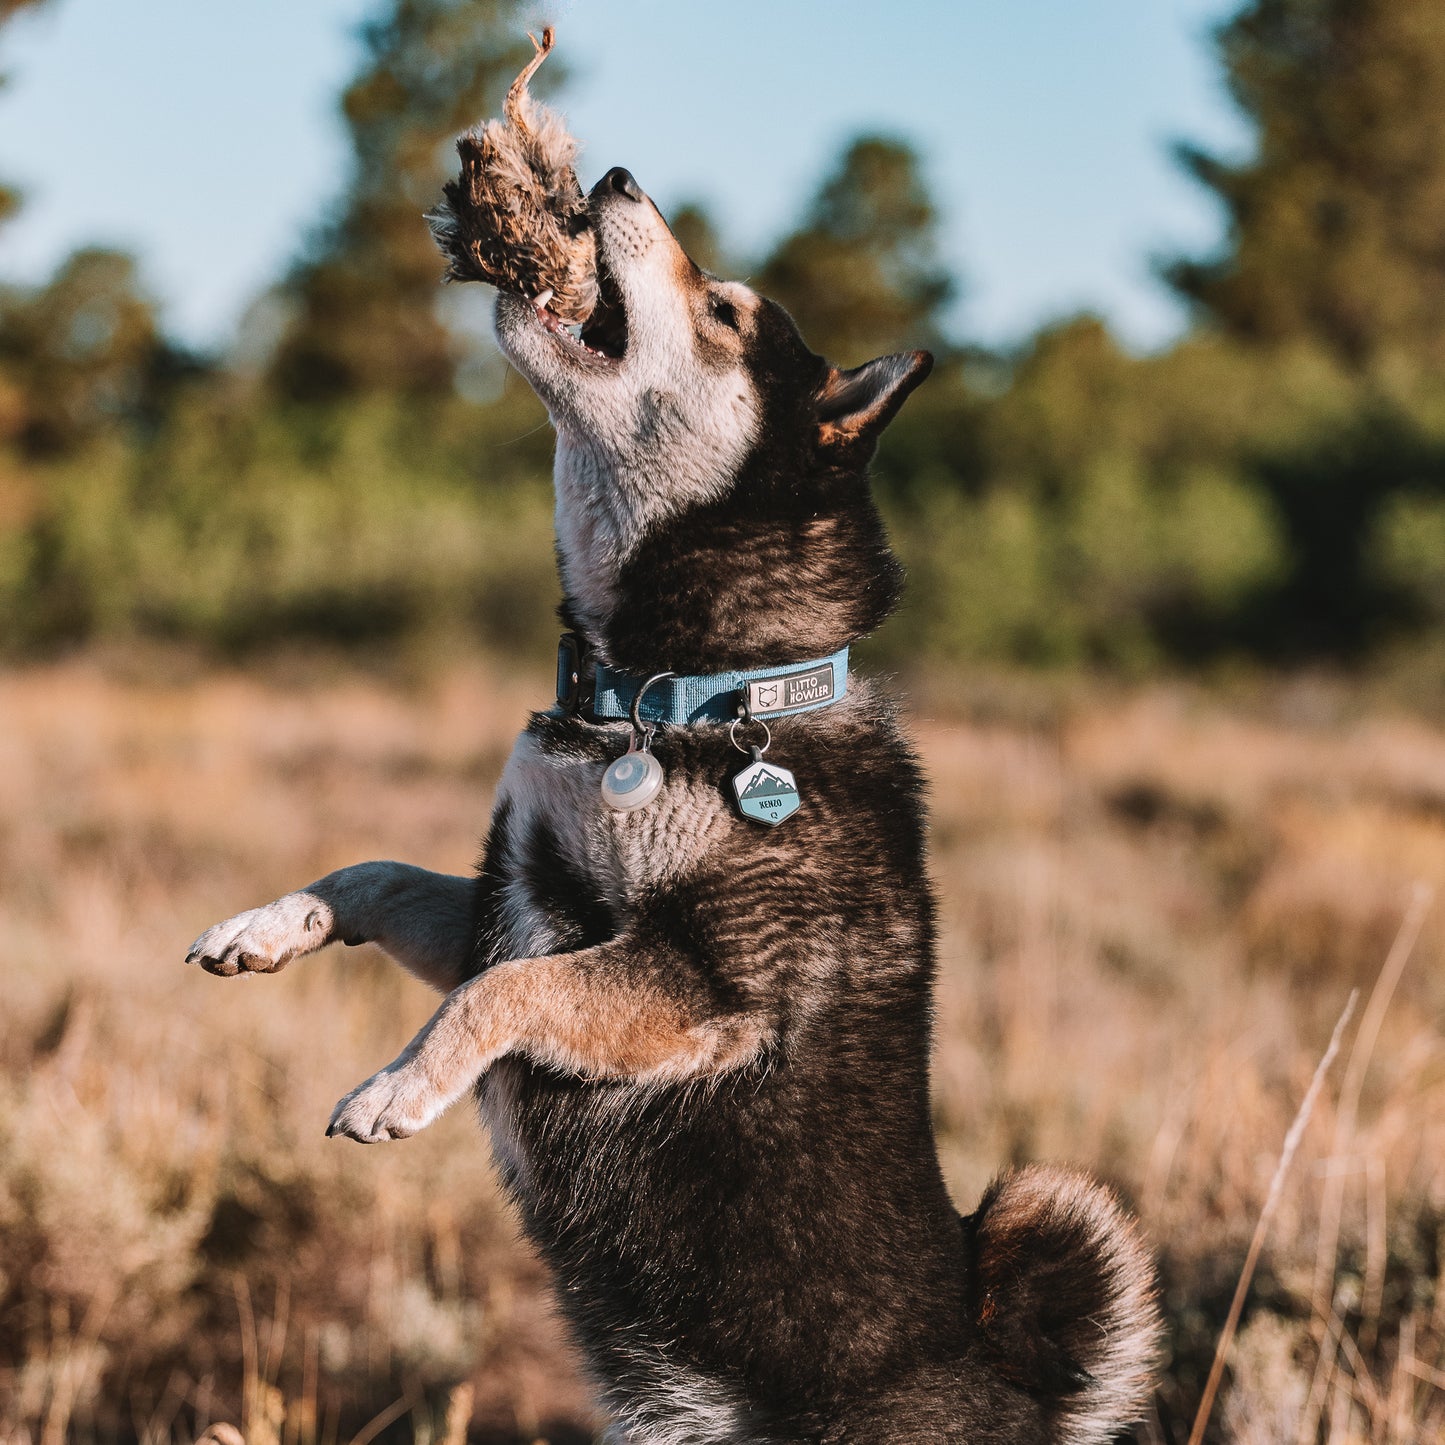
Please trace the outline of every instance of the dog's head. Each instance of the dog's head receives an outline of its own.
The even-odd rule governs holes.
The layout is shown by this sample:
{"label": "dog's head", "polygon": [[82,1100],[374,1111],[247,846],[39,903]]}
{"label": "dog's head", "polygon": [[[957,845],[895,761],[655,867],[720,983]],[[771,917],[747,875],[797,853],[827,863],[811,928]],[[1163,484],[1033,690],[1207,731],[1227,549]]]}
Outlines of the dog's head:
{"label": "dog's head", "polygon": [[596,233],[601,303],[576,337],[542,306],[503,292],[497,300],[496,330],[503,349],[545,403],[557,430],[557,537],[564,589],[564,617],[615,665],[635,671],[703,672],[804,660],[826,654],[877,627],[895,603],[900,580],[867,486],[866,472],[879,434],[933,364],[923,351],[887,357],[842,372],[808,349],[785,311],[744,285],[711,277],[692,262],[628,171],[614,168],[594,189],[588,201]]}

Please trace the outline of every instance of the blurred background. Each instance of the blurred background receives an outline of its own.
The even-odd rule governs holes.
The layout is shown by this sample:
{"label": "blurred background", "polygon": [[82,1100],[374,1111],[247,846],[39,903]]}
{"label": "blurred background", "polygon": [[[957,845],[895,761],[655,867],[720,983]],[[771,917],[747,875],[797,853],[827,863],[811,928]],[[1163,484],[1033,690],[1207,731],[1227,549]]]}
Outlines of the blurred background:
{"label": "blurred background", "polygon": [[782,300],[814,347],[842,365],[922,344],[940,365],[884,438],[876,487],[911,582],[903,612],[863,649],[909,695],[931,779],[943,931],[935,1105],[948,1176],[965,1210],[1001,1163],[1067,1157],[1101,1172],[1137,1207],[1162,1257],[1170,1361],[1140,1442],[1183,1442],[1286,1129],[1351,987],[1364,1002],[1289,1180],[1207,1438],[1256,1442],[1445,1440],[1445,925],[1432,900],[1445,870],[1445,11],[1436,0],[1099,0],[1094,4],[666,7],[637,0],[323,0],[214,9],[172,0],[0,0],[0,736],[0,1441],[297,1441],[589,1441],[599,1421],[465,1109],[407,1144],[364,1152],[320,1137],[334,1100],[398,1051],[432,1001],[367,949],[311,961],[280,979],[228,984],[181,970],[186,945],[207,924],[364,856],[467,869],[511,738],[551,685],[550,433],[540,406],[494,351],[484,288],[443,288],[422,216],[452,168],[454,134],[497,108],[544,18],[560,39],[538,82],[584,141],[583,181],[628,164],[699,262]]}

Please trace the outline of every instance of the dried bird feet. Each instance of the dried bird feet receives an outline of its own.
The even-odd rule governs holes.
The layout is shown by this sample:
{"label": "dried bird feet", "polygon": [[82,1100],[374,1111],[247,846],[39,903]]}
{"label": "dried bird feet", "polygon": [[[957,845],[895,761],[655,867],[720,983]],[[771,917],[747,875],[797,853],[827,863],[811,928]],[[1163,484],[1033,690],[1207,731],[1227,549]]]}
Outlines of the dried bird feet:
{"label": "dried bird feet", "polygon": [[556,114],[529,95],[527,83],[553,46],[554,33],[550,26],[533,43],[537,52],[509,89],[502,121],[489,121],[458,139],[462,174],[444,187],[444,202],[429,218],[435,238],[448,262],[447,280],[481,280],[526,297],[541,299],[538,314],[550,314],[562,322],[585,322],[597,307],[599,286],[594,243],[587,203],[573,166],[578,146]]}

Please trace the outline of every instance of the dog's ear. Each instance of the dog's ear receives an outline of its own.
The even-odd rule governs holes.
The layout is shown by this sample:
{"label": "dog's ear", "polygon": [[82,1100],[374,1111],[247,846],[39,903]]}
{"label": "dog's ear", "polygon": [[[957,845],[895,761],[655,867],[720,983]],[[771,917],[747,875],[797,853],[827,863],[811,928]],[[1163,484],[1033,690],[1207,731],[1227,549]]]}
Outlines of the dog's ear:
{"label": "dog's ear", "polygon": [[933,365],[933,355],[922,350],[880,357],[847,371],[831,366],[815,399],[819,442],[825,447],[850,447],[861,442],[871,445],[914,389],[929,375]]}

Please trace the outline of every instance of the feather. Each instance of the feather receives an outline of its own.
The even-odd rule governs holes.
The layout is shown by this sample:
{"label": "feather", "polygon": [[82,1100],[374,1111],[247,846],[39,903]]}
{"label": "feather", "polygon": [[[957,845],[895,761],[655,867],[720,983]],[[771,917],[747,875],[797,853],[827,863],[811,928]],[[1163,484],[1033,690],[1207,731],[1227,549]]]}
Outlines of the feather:
{"label": "feather", "polygon": [[598,293],[594,241],[584,195],[574,168],[578,145],[559,116],[529,94],[528,82],[554,45],[554,30],[549,25],[534,42],[535,55],[508,90],[502,120],[490,120],[462,135],[456,143],[461,162],[460,175],[443,186],[444,202],[426,218],[447,262],[446,281],[479,280],[530,299],[551,291],[550,310],[565,322],[585,322],[596,306]]}

